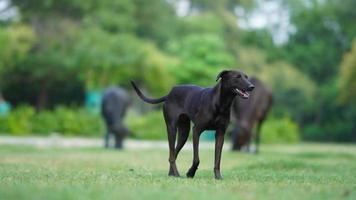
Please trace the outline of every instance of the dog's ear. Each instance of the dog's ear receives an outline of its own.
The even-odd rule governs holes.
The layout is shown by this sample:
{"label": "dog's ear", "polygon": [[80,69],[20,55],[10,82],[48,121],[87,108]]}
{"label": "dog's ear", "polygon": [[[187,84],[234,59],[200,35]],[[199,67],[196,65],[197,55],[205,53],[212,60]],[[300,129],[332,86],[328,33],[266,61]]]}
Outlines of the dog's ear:
{"label": "dog's ear", "polygon": [[229,70],[224,70],[220,72],[217,76],[216,81],[217,81],[229,72],[231,71]]}

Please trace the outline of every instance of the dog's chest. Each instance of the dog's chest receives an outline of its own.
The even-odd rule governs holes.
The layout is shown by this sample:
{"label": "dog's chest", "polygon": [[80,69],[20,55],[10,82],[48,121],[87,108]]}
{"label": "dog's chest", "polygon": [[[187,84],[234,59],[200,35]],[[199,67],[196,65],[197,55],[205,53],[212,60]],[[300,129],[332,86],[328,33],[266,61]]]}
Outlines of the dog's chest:
{"label": "dog's chest", "polygon": [[218,114],[214,114],[207,124],[207,126],[209,129],[226,128],[227,124],[228,125],[230,118],[230,114],[226,113],[220,113]]}

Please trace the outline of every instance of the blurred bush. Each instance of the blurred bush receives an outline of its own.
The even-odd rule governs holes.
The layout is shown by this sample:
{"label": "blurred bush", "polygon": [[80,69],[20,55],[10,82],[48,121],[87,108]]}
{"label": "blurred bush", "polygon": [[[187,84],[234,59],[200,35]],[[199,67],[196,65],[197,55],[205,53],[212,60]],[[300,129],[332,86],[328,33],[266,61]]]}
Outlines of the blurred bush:
{"label": "blurred bush", "polygon": [[4,127],[3,125],[1,126],[4,131],[10,133],[14,135],[25,135],[29,133],[31,133],[32,123],[31,123],[34,118],[35,112],[35,111],[32,107],[26,106],[20,106],[8,114],[7,119],[3,116],[4,120]]}
{"label": "blurred bush", "polygon": [[86,110],[82,108],[78,108],[58,107],[52,111],[43,111],[36,113],[32,107],[28,106],[19,106],[13,110],[6,116],[0,117],[0,133],[7,133],[13,135],[31,135],[35,134],[46,135],[53,133],[60,133],[64,135],[71,136],[77,135],[78,136],[101,136],[104,132],[104,126],[101,117],[90,113]]}
{"label": "blurred bush", "polygon": [[129,128],[133,133],[132,137],[136,139],[162,140],[166,140],[167,136],[166,131],[166,126],[164,120],[163,115],[161,110],[156,110],[143,115],[137,115],[136,113],[130,112],[129,113],[126,119],[127,124]]}
{"label": "blurred bush", "polygon": [[302,136],[304,140],[313,141],[325,141],[344,142],[348,142],[353,141],[351,140],[355,138],[355,136],[352,132],[353,124],[351,123],[345,123],[341,121],[336,121],[332,122],[328,122],[330,123],[324,126],[321,126],[317,124],[307,125],[309,126],[304,127]]}
{"label": "blurred bush", "polygon": [[[166,131],[166,127],[163,116],[161,110],[156,110],[143,115],[137,115],[136,113],[130,112],[126,120],[128,126],[133,133],[133,138],[137,139],[160,140],[167,140]],[[279,119],[273,118],[267,120],[263,126],[261,135],[261,139],[263,143],[296,143],[300,141],[299,127],[296,123],[286,116],[285,118]]]}
{"label": "blurred bush", "polygon": [[289,118],[285,117],[286,118],[279,119],[275,119],[271,118],[266,121],[262,127],[261,134],[261,139],[262,143],[296,143],[300,141],[299,130],[298,125]]}
{"label": "blurred bush", "polygon": [[58,117],[55,112],[48,111],[46,110],[47,111],[42,111],[37,114],[36,117],[33,117],[33,120],[31,132],[35,134],[47,135],[53,132],[59,132],[59,123]]}

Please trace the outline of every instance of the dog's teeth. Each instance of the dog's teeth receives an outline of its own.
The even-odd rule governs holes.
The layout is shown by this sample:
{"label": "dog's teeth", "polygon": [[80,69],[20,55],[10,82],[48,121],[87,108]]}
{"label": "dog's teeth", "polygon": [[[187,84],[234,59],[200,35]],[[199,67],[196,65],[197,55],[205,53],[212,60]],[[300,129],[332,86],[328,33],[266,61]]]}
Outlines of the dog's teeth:
{"label": "dog's teeth", "polygon": [[249,97],[249,93],[242,91],[237,88],[233,89],[238,92],[240,96],[247,98]]}

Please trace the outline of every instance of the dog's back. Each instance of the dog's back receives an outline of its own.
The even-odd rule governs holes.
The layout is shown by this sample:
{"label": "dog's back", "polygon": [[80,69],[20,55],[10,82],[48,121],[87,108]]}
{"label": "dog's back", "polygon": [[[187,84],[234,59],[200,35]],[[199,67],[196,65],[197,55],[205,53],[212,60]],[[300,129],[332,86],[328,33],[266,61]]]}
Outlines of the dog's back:
{"label": "dog's back", "polygon": [[174,100],[181,101],[185,99],[191,98],[202,91],[205,88],[194,85],[179,85],[174,87],[173,87],[167,96],[167,100]]}
{"label": "dog's back", "polygon": [[170,107],[170,105],[174,106],[174,110],[183,114],[186,114],[190,119],[194,121],[195,115],[199,110],[206,109],[208,112],[210,109],[206,107],[212,106],[210,102],[213,88],[207,88],[194,85],[179,85],[174,87],[173,87],[169,94],[168,94],[166,99],[165,106]]}

